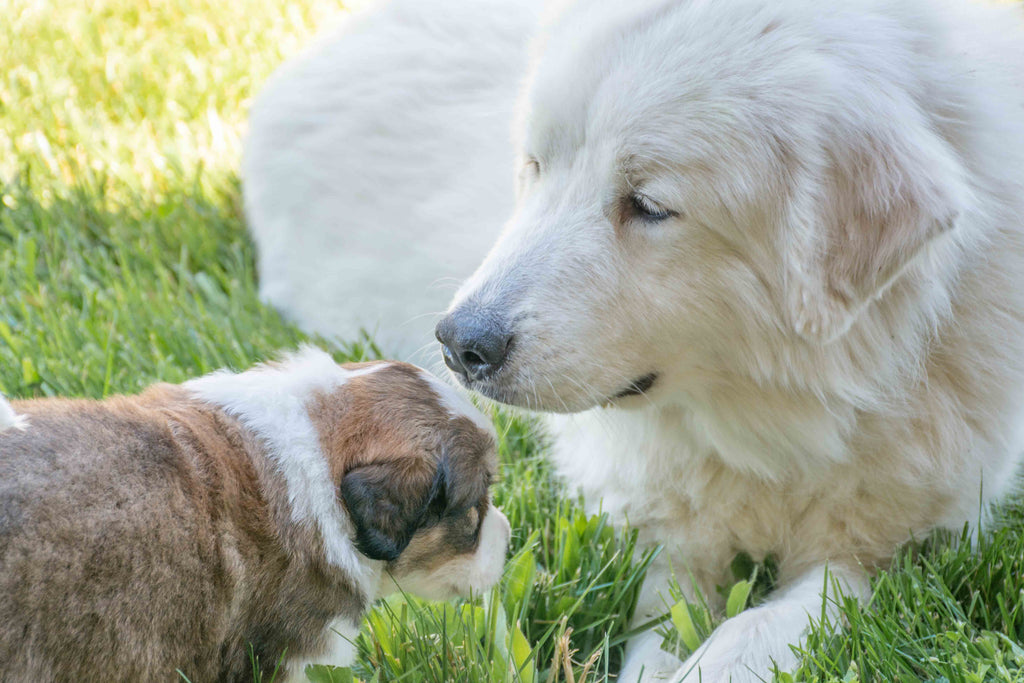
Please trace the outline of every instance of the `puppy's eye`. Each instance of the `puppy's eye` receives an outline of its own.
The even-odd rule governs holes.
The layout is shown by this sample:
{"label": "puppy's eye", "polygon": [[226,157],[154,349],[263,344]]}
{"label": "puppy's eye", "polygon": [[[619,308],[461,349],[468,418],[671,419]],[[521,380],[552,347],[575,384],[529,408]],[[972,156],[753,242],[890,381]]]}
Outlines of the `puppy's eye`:
{"label": "puppy's eye", "polygon": [[638,193],[633,193],[630,197],[630,202],[632,210],[635,216],[640,219],[647,222],[658,222],[670,218],[679,216],[678,212],[663,208],[658,204],[645,195]]}

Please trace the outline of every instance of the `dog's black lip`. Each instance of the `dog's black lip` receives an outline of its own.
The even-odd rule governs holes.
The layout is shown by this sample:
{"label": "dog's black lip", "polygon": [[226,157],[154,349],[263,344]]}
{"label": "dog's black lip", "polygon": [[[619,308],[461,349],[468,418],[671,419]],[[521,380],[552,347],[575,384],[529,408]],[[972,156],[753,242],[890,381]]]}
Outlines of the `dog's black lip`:
{"label": "dog's black lip", "polygon": [[632,396],[641,395],[650,390],[658,378],[658,373],[653,372],[642,376],[632,381],[627,388],[614,395],[612,399],[618,399]]}

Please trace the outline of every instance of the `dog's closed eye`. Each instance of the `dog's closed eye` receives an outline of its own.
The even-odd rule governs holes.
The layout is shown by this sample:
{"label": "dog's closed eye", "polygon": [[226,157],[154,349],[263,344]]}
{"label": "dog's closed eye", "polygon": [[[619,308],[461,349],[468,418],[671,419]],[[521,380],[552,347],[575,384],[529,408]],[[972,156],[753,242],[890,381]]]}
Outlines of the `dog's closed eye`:
{"label": "dog's closed eye", "polygon": [[630,212],[632,216],[646,222],[659,222],[670,218],[674,218],[680,215],[678,212],[665,208],[646,195],[638,192],[634,192],[628,197]]}

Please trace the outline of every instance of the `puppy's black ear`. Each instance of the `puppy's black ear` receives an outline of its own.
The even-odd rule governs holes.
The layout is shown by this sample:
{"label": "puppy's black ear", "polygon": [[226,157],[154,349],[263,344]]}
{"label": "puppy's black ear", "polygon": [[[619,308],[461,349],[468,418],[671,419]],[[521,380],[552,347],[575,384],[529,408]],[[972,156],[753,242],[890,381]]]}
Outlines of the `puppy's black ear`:
{"label": "puppy's black ear", "polygon": [[488,436],[484,439],[474,438],[465,438],[460,442],[449,443],[443,447],[441,461],[439,467],[440,490],[437,495],[445,511],[455,511],[464,510],[476,506],[487,494],[491,481],[491,464],[494,459],[494,445]]}
{"label": "puppy's black ear", "polygon": [[371,559],[389,561],[396,559],[407,546],[416,530],[422,525],[429,506],[443,484],[443,473],[440,469],[429,472],[397,471],[393,464],[375,464],[356,468],[346,474],[340,484],[339,493],[355,529],[357,549]]}

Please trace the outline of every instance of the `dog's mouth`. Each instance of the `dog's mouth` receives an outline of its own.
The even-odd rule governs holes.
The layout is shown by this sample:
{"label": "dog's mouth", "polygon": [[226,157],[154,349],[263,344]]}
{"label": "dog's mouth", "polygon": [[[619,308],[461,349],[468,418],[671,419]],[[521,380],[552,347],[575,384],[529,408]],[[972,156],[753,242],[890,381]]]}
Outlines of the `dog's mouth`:
{"label": "dog's mouth", "polygon": [[491,399],[507,405],[517,406],[533,410],[544,410],[558,412],[575,412],[596,405],[610,406],[619,400],[644,395],[653,388],[660,376],[656,371],[633,379],[624,389],[604,400],[590,406],[585,405],[571,408],[556,403],[550,405],[538,404],[531,400],[529,395],[520,393],[502,386],[501,383],[473,381],[461,375],[457,375],[460,382],[466,387]]}
{"label": "dog's mouth", "polygon": [[[448,364],[452,373],[461,385],[491,400],[508,405],[533,410],[564,413],[576,412],[602,405],[607,407],[621,400],[644,395],[654,387],[660,376],[658,372],[652,372],[636,377],[617,393],[603,395],[597,393],[571,400],[567,397],[551,396],[541,396],[535,391],[524,390],[520,382],[516,381],[514,375],[510,378],[507,372],[499,372],[489,376],[475,377]],[[548,382],[553,392],[558,381],[553,380]],[[449,353],[446,348],[444,353]]]}
{"label": "dog's mouth", "polygon": [[635,379],[624,389],[611,398],[615,400],[632,396],[637,396],[642,395],[651,389],[658,379],[658,373],[652,372]]}

